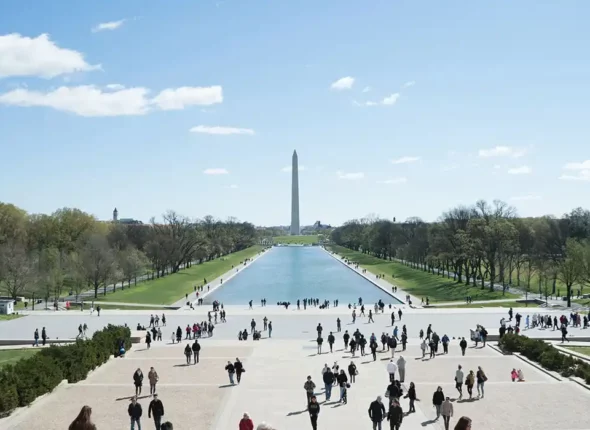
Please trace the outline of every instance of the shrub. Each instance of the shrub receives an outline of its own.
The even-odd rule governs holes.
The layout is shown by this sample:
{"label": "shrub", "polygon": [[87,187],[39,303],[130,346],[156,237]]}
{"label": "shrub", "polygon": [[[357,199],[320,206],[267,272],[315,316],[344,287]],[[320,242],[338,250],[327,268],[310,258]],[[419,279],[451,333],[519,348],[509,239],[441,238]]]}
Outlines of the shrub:
{"label": "shrub", "polygon": [[525,336],[513,335],[504,335],[498,344],[503,351],[510,352],[518,352],[533,361],[537,362],[546,369],[558,372],[564,377],[575,376],[590,384],[590,364],[585,361],[577,359],[569,355],[562,353],[553,346],[540,340],[531,339]]}
{"label": "shrub", "polygon": [[51,392],[65,377],[71,384],[86,378],[89,371],[104,363],[117,352],[119,343],[123,341],[127,350],[131,347],[130,330],[124,327],[110,325],[101,331],[94,333],[92,340],[79,340],[72,344],[64,346],[52,346],[27,359],[20,360],[14,365],[4,367],[0,372],[0,415],[7,415],[18,406],[27,406],[39,396]]}

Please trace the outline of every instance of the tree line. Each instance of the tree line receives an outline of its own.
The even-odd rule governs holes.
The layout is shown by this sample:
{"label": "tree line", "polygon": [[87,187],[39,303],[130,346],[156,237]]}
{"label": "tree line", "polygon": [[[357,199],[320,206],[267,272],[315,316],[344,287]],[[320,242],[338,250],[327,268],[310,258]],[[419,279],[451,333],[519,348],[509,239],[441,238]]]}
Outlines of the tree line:
{"label": "tree line", "polygon": [[332,232],[331,238],[334,243],[384,259],[402,259],[412,266],[442,276],[453,276],[457,282],[486,288],[486,280],[492,290],[499,284],[504,290],[513,285],[526,292],[537,291],[546,297],[556,295],[561,285],[565,287],[567,298],[567,306],[571,306],[573,288],[581,289],[590,282],[590,211],[580,208],[575,209],[559,218],[552,216],[529,218],[518,217],[514,208],[501,201],[488,202],[481,200],[471,206],[457,206],[443,213],[435,222],[427,223],[417,217],[412,217],[401,223],[373,216],[349,221]]}
{"label": "tree line", "polygon": [[93,289],[96,298],[101,287],[106,295],[107,285],[121,283],[122,288],[148,272],[151,278],[164,276],[196,263],[211,259],[252,246],[256,240],[255,226],[246,222],[239,222],[233,218],[223,221],[207,216],[202,219],[192,219],[172,211],[167,211],[159,222],[152,218],[149,224],[133,224],[99,221],[93,216],[78,209],[67,208],[59,209],[51,214],[31,214],[13,205],[0,202],[0,290],[6,295],[15,299],[20,296],[45,299],[58,298],[71,291],[76,297],[83,291]]}

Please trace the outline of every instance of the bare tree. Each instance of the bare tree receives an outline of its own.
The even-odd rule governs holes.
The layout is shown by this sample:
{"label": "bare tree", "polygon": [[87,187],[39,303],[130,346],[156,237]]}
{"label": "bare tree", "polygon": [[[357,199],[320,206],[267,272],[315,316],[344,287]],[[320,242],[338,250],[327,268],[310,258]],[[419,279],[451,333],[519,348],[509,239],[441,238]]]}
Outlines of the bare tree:
{"label": "bare tree", "polygon": [[105,236],[93,234],[86,239],[81,251],[82,261],[82,265],[87,283],[93,287],[94,291],[94,297],[97,298],[98,290],[102,285],[104,288],[104,293],[106,296],[106,288],[108,283],[112,278],[116,270],[115,257],[113,252],[109,245]]}
{"label": "bare tree", "polygon": [[23,294],[30,283],[34,282],[35,272],[35,264],[31,256],[26,250],[24,245],[17,241],[10,239],[0,246],[0,279],[3,283],[7,294],[14,299]]}

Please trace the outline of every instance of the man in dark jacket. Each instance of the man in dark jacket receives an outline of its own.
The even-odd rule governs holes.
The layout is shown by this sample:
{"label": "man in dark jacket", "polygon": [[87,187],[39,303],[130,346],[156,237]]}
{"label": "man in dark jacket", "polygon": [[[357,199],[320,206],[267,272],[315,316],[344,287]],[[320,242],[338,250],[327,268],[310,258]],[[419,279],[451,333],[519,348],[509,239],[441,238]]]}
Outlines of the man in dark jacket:
{"label": "man in dark jacket", "polygon": [[390,430],[399,430],[403,419],[403,411],[398,401],[394,400],[389,410],[387,418],[390,422]]}
{"label": "man in dark jacket", "polygon": [[137,402],[137,398],[133,396],[132,401],[129,405],[128,409],[128,413],[130,418],[131,426],[131,430],[135,430],[135,425],[137,422],[138,427],[141,428],[140,419],[142,415],[142,409],[141,405]]}
{"label": "man in dark jacket", "polygon": [[335,338],[332,332],[330,332],[330,335],[328,337],[328,341],[331,354],[333,351],[333,345],[335,341]]}
{"label": "man in dark jacket", "polygon": [[373,424],[373,430],[380,429],[382,428],[381,423],[385,417],[386,413],[385,407],[383,405],[381,396],[378,396],[376,400],[371,403],[368,410],[369,417],[370,417]]}
{"label": "man in dark jacket", "polygon": [[323,381],[325,385],[325,391],[326,401],[329,401],[331,397],[331,393],[332,387],[334,383],[335,377],[330,368],[328,367],[324,373],[323,376]]}
{"label": "man in dark jacket", "polygon": [[317,430],[317,424],[318,416],[320,412],[320,406],[317,400],[316,396],[312,396],[310,400],[310,402],[308,406],[308,411],[310,415],[310,418],[313,430]]}
{"label": "man in dark jacket", "polygon": [[161,419],[164,414],[164,407],[162,402],[158,398],[158,394],[153,394],[153,400],[150,402],[148,410],[148,419],[153,415],[154,422],[156,430],[161,430]]}
{"label": "man in dark jacket", "polygon": [[199,354],[201,347],[196,338],[192,346],[193,358],[194,364],[198,363],[199,361]]}

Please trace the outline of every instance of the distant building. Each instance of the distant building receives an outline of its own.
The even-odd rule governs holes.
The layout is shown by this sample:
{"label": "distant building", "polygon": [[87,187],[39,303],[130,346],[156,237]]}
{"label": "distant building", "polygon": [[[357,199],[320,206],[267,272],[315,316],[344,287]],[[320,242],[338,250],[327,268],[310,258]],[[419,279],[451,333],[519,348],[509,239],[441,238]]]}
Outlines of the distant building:
{"label": "distant building", "polygon": [[118,211],[116,207],[113,211],[113,216],[112,221],[115,223],[125,224],[127,225],[131,224],[135,225],[139,224],[143,224],[143,222],[132,218],[123,218],[119,219],[118,216]]}

